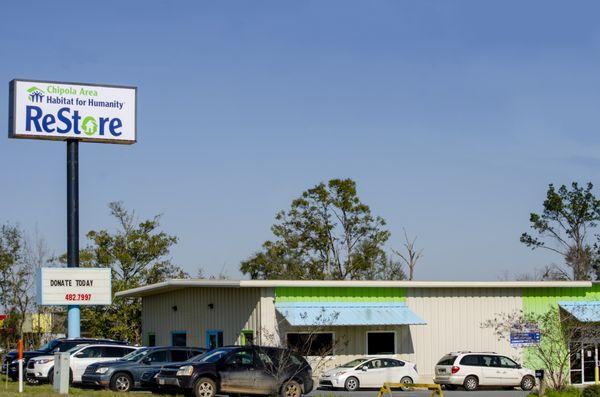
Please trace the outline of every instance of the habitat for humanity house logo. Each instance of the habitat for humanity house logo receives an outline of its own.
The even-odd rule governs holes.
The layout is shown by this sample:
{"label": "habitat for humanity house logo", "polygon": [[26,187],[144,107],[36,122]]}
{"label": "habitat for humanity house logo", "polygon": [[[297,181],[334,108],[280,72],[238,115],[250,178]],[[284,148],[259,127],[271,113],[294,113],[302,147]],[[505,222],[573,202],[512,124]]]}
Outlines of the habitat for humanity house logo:
{"label": "habitat for humanity house logo", "polygon": [[29,94],[29,100],[32,102],[42,102],[45,92],[42,90],[34,86],[31,86],[27,91]]}

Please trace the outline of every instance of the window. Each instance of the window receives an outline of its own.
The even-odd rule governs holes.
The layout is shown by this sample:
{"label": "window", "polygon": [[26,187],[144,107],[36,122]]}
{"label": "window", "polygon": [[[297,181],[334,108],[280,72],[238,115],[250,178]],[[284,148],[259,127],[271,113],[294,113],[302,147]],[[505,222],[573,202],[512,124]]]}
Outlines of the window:
{"label": "window", "polygon": [[383,361],[384,367],[401,367],[405,365],[405,363],[401,361],[397,360],[389,359],[385,359],[381,361]]}
{"label": "window", "polygon": [[83,342],[70,341],[69,341],[62,343],[59,347],[59,351],[62,352],[66,351],[82,343]]}
{"label": "window", "polygon": [[262,351],[258,351],[258,355],[260,359],[260,360],[264,365],[265,367],[269,369],[273,369],[274,367],[274,363],[272,359],[267,353]]}
{"label": "window", "polygon": [[484,355],[486,356],[480,356],[481,363],[480,365],[488,367],[500,367],[500,361],[498,356],[490,356]]}
{"label": "window", "polygon": [[193,349],[188,352],[189,356],[189,358],[192,358],[205,353],[205,351],[201,350]]}
{"label": "window", "polygon": [[318,356],[333,355],[333,333],[317,333],[313,334],[307,333],[287,333],[287,344],[289,348],[304,356]]}
{"label": "window", "polygon": [[386,331],[382,332],[367,332],[367,354],[371,355],[388,354],[395,354],[395,332],[391,331]]}
{"label": "window", "polygon": [[129,349],[122,347],[104,347],[104,350],[103,357],[107,357],[118,358],[122,357],[132,351],[133,351],[133,349]]}
{"label": "window", "polygon": [[147,337],[148,343],[147,345],[150,347],[152,347],[156,346],[156,337],[155,333],[148,333]]}
{"label": "window", "polygon": [[189,357],[188,354],[188,350],[182,350],[176,349],[178,350],[172,350],[171,353],[171,361],[176,362],[182,362],[187,361]]}
{"label": "window", "polygon": [[500,357],[500,366],[504,368],[518,368],[518,364],[516,363],[512,360],[506,357]]}
{"label": "window", "polygon": [[230,366],[253,366],[253,354],[251,350],[246,350],[246,349],[234,353],[226,359],[226,364]]}
{"label": "window", "polygon": [[154,352],[150,354],[147,356],[149,363],[157,363],[168,362],[169,360],[168,355],[168,351],[164,350],[159,350],[161,351]]}
{"label": "window", "polygon": [[93,346],[85,349],[80,352],[76,355],[79,358],[99,358],[103,356],[103,353],[104,347]]}
{"label": "window", "polygon": [[253,345],[254,343],[254,331],[252,330],[242,330],[241,337],[242,346],[243,345]]}
{"label": "window", "polygon": [[438,363],[436,364],[446,366],[453,365],[457,356],[449,355],[445,355],[447,356],[442,357]]}
{"label": "window", "polygon": [[172,346],[187,346],[187,336],[186,332],[175,331],[171,333],[172,341]]}
{"label": "window", "polygon": [[223,346],[223,331],[215,330],[210,330],[206,332],[206,346],[208,350],[212,350]]}
{"label": "window", "polygon": [[474,366],[480,366],[480,356],[476,355],[466,355],[461,359],[460,363],[461,365]]}

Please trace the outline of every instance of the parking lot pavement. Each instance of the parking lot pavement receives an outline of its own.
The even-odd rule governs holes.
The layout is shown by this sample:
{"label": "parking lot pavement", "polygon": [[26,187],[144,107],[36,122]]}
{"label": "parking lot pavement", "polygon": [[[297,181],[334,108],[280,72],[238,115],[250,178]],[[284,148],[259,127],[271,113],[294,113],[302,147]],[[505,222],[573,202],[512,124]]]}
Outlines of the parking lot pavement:
{"label": "parking lot pavement", "polygon": [[[468,392],[463,390],[451,391],[444,391],[444,396],[447,397],[526,397],[531,392],[526,392],[516,389],[514,390],[480,390],[472,392]],[[377,397],[378,390],[372,389],[374,390],[362,390],[354,392],[349,392],[337,390],[314,390],[307,396],[312,397]],[[421,390],[423,391],[394,391],[392,395],[394,397],[430,397],[432,391]]]}

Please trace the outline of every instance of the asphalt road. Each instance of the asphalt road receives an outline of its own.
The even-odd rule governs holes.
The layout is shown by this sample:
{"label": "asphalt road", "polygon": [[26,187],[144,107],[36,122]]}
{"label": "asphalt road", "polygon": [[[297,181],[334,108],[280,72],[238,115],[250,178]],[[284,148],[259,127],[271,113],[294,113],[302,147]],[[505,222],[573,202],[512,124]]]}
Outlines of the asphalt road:
{"label": "asphalt road", "polygon": [[[531,392],[525,392],[521,390],[516,389],[512,390],[480,390],[472,392],[468,392],[463,390],[451,391],[443,391],[444,397],[525,397]],[[378,392],[375,388],[371,390],[362,390],[354,392],[349,392],[337,390],[315,390],[308,395],[311,397],[376,397]],[[392,397],[431,397],[431,391],[421,390],[423,391],[393,391]]]}

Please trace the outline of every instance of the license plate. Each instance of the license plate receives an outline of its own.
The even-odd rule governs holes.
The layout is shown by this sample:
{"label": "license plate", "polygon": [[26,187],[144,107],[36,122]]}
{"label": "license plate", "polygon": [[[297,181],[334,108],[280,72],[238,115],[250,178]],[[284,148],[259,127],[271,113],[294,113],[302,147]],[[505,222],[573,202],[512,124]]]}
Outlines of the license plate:
{"label": "license plate", "polygon": [[158,382],[160,385],[164,385],[165,384],[165,380],[161,378],[160,379],[159,377]]}

